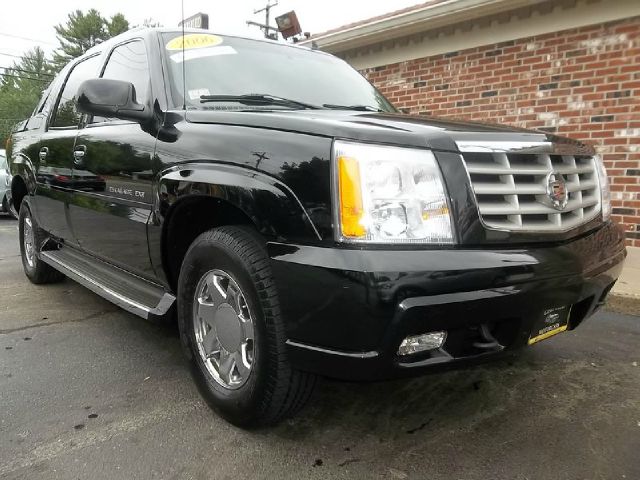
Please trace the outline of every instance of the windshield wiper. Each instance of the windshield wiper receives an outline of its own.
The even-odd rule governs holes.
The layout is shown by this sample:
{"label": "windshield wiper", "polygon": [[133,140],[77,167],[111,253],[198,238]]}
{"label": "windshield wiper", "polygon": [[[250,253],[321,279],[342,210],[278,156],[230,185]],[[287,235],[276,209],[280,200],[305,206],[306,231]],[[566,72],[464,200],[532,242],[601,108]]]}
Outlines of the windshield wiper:
{"label": "windshield wiper", "polygon": [[200,103],[217,102],[236,102],[245,105],[270,105],[288,107],[298,109],[319,109],[320,107],[291,99],[265,94],[248,94],[244,95],[204,95],[200,96]]}
{"label": "windshield wiper", "polygon": [[385,111],[381,109],[370,105],[348,105],[326,104],[321,105],[325,108],[339,110],[349,110],[362,111],[381,112]]}

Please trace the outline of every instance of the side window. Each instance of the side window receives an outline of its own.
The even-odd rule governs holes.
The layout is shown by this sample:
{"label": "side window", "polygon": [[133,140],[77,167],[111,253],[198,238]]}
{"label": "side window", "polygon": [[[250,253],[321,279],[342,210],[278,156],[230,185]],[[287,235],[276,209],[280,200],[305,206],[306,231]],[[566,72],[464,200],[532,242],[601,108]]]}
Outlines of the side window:
{"label": "side window", "polygon": [[33,130],[40,129],[43,123],[45,123],[57,96],[62,81],[66,75],[66,70],[64,70],[58,74],[48,87],[43,92],[41,99],[28,120],[25,126],[25,130]]}
{"label": "side window", "polygon": [[110,55],[101,78],[121,80],[130,82],[135,86],[137,101],[145,104],[148,98],[150,80],[147,54],[143,40],[135,40],[130,42],[117,46]]}
{"label": "side window", "polygon": [[[107,61],[102,77],[103,78],[119,80],[130,82],[134,85],[136,96],[137,103],[147,104],[149,93],[150,78],[147,55],[143,40],[135,40],[120,45],[114,48]],[[108,122],[109,118],[95,116],[92,120],[92,123]]]}
{"label": "side window", "polygon": [[41,98],[38,104],[34,110],[32,114],[32,116],[34,116],[39,113],[42,113],[45,105],[50,95],[51,90],[51,86],[50,86],[45,90],[43,92]]}
{"label": "side window", "polygon": [[27,119],[25,126],[25,130],[32,130],[39,129],[42,123],[44,116],[43,110],[47,101],[51,96],[51,86],[44,91],[40,100],[29,119]]}
{"label": "side window", "polygon": [[82,114],[76,109],[76,96],[79,85],[85,80],[97,77],[98,71],[100,64],[100,56],[96,55],[80,62],[74,66],[69,75],[66,82],[49,126],[52,127],[77,127]]}
{"label": "side window", "polygon": [[57,75],[43,96],[43,99],[46,94],[46,97],[42,103],[37,113],[41,113],[44,115],[48,116],[55,104],[56,99],[60,90],[62,84],[67,72],[64,70],[59,74]]}

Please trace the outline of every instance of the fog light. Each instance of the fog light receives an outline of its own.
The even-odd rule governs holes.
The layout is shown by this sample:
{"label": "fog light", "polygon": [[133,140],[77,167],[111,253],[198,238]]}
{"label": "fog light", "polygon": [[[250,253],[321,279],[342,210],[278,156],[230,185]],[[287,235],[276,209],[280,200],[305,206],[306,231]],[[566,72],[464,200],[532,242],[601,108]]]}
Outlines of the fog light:
{"label": "fog light", "polygon": [[403,340],[398,350],[398,355],[402,356],[439,348],[443,345],[446,338],[446,331],[439,331],[420,335],[410,336]]}

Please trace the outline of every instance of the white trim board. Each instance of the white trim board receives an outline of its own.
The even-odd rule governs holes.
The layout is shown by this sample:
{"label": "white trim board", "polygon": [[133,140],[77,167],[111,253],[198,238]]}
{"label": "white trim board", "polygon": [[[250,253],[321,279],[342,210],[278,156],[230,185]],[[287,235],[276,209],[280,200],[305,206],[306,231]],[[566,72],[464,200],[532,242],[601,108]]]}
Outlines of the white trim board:
{"label": "white trim board", "polygon": [[374,44],[346,51],[336,51],[328,48],[327,51],[338,54],[359,70],[452,52],[565,30],[640,16],[640,0],[579,0],[571,7],[560,5],[550,8],[542,14],[534,6],[529,16],[524,18],[515,10],[508,21],[489,18],[458,25],[445,33],[441,33],[435,37],[427,35],[417,36]]}

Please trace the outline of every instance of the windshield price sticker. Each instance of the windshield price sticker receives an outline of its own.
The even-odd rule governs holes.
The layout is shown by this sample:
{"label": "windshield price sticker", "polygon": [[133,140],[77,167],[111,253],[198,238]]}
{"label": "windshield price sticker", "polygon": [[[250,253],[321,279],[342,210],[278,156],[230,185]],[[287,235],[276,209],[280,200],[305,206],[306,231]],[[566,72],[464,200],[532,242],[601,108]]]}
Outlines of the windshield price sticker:
{"label": "windshield price sticker", "polygon": [[226,45],[224,46],[217,46],[205,48],[200,48],[184,51],[186,52],[179,51],[170,55],[171,60],[176,63],[180,63],[184,60],[187,61],[198,58],[209,57],[221,55],[232,55],[238,52],[231,46]]}
{"label": "windshield price sticker", "polygon": [[195,100],[200,99],[201,96],[206,95],[210,95],[210,93],[209,89],[205,88],[200,88],[202,89],[193,89],[188,91],[188,95],[191,100]]}
{"label": "windshield price sticker", "polygon": [[184,44],[184,50],[190,50],[220,45],[223,41],[223,39],[217,35],[207,34],[185,34],[187,35],[175,37],[166,44],[165,48],[170,51],[182,50]]}

